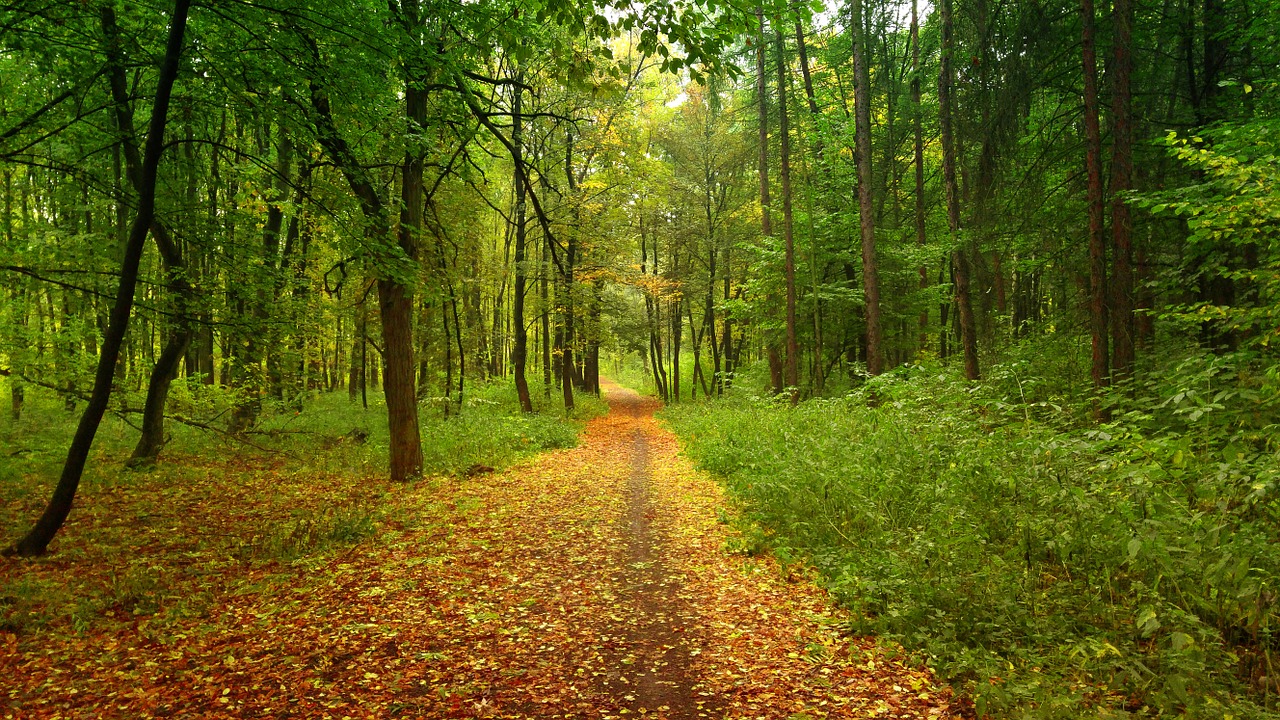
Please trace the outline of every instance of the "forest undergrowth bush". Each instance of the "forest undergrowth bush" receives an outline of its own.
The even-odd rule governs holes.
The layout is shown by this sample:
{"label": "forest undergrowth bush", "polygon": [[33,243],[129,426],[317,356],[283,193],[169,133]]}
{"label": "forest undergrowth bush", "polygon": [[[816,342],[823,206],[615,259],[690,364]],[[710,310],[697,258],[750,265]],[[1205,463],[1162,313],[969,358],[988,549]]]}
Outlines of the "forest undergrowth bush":
{"label": "forest undergrowth bush", "polygon": [[664,412],[697,464],[721,476],[781,560],[812,562],[838,599],[854,611],[855,630],[900,642],[973,698],[979,715],[1016,718],[1163,716],[1206,718],[1274,717],[1279,676],[1280,474],[1277,367],[1247,353],[1171,355],[1104,399],[1112,420],[1093,423],[1089,398],[1037,375],[1036,348],[1024,348],[973,385],[937,365],[902,367],[841,398],[808,400],[795,408],[739,388],[719,402],[672,407]]}

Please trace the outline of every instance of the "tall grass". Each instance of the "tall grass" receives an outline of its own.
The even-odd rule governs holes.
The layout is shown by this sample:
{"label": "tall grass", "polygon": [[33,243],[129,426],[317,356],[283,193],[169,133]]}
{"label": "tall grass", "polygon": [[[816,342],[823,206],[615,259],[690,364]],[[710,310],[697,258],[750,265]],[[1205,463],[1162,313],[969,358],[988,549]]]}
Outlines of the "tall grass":
{"label": "tall grass", "polygon": [[758,537],[783,559],[815,564],[839,599],[855,611],[856,631],[888,637],[922,656],[974,698],[979,715],[1038,718],[1145,715],[1209,718],[1276,717],[1277,576],[1280,571],[1280,476],[1275,419],[1276,378],[1257,374],[1248,360],[1195,355],[1164,365],[1155,381],[1112,399],[1116,421],[1100,425],[1081,421],[1088,407],[1066,404],[1062,388],[1034,376],[1029,359],[997,366],[983,385],[969,385],[936,366],[901,369],[839,399],[815,399],[791,409],[739,390],[721,402],[668,408],[665,414],[699,465],[720,475],[764,533]]}

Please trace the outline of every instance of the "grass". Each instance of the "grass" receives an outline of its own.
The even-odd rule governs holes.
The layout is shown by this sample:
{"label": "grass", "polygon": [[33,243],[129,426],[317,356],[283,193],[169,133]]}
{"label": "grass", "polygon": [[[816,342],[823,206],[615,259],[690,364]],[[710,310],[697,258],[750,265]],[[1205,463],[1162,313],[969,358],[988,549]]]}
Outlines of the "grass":
{"label": "grass", "polygon": [[855,611],[856,631],[887,637],[922,657],[975,701],[977,713],[1010,718],[1169,716],[1204,718],[1276,717],[1277,580],[1280,576],[1280,460],[1276,438],[1275,379],[1254,359],[1193,355],[1170,359],[1147,375],[1154,380],[1110,399],[1116,420],[1101,425],[1087,421],[1088,403],[1071,403],[1072,392],[1036,376],[1043,357],[1033,352],[990,369],[986,383],[971,386],[938,366],[899,369],[842,398],[810,400],[793,409],[739,388],[721,402],[672,406],[663,412],[699,465],[721,476],[758,527],[739,551],[771,550],[783,561],[812,563],[841,601]]}
{"label": "grass", "polygon": [[[137,432],[114,414],[104,419],[72,513],[45,559],[0,561],[0,633],[91,632],[141,619],[155,629],[207,612],[225,593],[262,592],[287,585],[356,543],[383,542],[386,535],[442,520],[441,493],[460,484],[485,481],[475,468],[503,468],[537,452],[574,445],[583,421],[608,409],[598,398],[578,395],[576,412],[569,418],[536,386],[537,414],[520,414],[513,389],[494,383],[471,390],[462,410],[444,419],[439,403],[423,403],[421,414],[425,475],[421,482],[400,486],[386,481],[387,429],[381,394],[370,393],[367,411],[342,393],[313,395],[299,411],[269,404],[256,428],[242,439],[170,421],[171,436],[157,465],[142,472],[124,468]],[[55,485],[78,414],[67,410],[60,399],[28,387],[23,417],[15,422],[6,411],[0,423],[0,528],[6,544],[15,541],[38,516]],[[184,417],[209,418],[224,410],[229,399],[201,386],[184,386],[175,391],[171,411]]]}

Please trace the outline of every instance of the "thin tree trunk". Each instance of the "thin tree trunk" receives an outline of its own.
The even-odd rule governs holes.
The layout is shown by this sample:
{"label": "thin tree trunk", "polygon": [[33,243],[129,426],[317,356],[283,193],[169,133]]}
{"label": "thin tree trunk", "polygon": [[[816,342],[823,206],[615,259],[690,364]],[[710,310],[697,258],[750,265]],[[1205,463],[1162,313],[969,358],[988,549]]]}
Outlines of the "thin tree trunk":
{"label": "thin tree trunk", "polygon": [[952,124],[953,108],[953,77],[954,33],[951,0],[940,0],[940,9],[942,29],[942,51],[940,63],[939,97],[940,107],[940,130],[943,158],[943,169],[950,239],[953,246],[952,257],[954,280],[954,296],[960,328],[960,339],[964,360],[966,378],[976,381],[980,376],[977,354],[975,326],[970,295],[969,269],[966,244],[960,240],[960,215],[959,192],[956,181],[956,155]]}
{"label": "thin tree trunk", "polygon": [[115,368],[130,318],[144,244],[154,219],[156,179],[164,144],[164,136],[172,88],[178,72],[182,52],[190,0],[177,0],[171,17],[165,53],[159,73],[145,148],[140,168],[138,207],[125,250],[117,291],[103,339],[91,394],[72,441],[57,485],[46,509],[31,531],[18,543],[4,552],[9,555],[36,556],[43,554],[69,514],[95,435],[107,408],[112,389]]}
{"label": "thin tree trunk", "polygon": [[516,166],[514,179],[516,200],[515,217],[515,276],[512,301],[512,321],[514,336],[512,359],[519,402],[523,412],[532,414],[533,410],[526,375],[526,364],[528,339],[524,316],[524,304],[526,284],[526,191],[523,173],[520,166],[523,162],[522,107],[523,83],[524,74],[520,73],[513,88],[512,115],[512,132],[513,162]]}
{"label": "thin tree trunk", "polygon": [[[717,377],[716,382],[718,393],[722,394],[724,390],[731,386],[733,377],[737,367],[737,356],[734,351],[740,350],[740,346],[733,344],[732,325],[732,317],[727,310],[723,313],[722,328],[723,334],[718,357],[723,356],[723,371],[718,360],[716,364]],[[731,246],[726,242],[723,251],[723,298],[726,304],[731,300],[731,288],[732,284],[731,269]],[[714,325],[711,330],[714,336]]]}
{"label": "thin tree trunk", "polygon": [[563,283],[564,297],[562,303],[564,323],[564,340],[561,367],[562,371],[561,384],[562,396],[566,412],[574,410],[574,397],[573,392],[575,367],[573,350],[575,341],[574,308],[572,296],[572,285],[574,281],[573,265],[575,261],[576,247],[575,233],[572,229],[568,235]]}
{"label": "thin tree trunk", "polygon": [[783,212],[784,260],[784,276],[786,291],[786,320],[784,382],[791,393],[791,402],[794,406],[799,400],[798,357],[799,353],[797,340],[796,317],[797,292],[795,281],[795,259],[793,235],[792,192],[790,172],[790,150],[789,123],[786,92],[787,70],[784,39],[780,19],[775,18],[775,31],[778,59],[777,74],[777,87],[779,112],[780,176]]}
{"label": "thin tree trunk", "polygon": [[859,179],[858,186],[866,328],[867,335],[866,362],[869,375],[878,375],[884,372],[878,274],[875,244],[875,223],[872,187],[873,177],[871,164],[870,83],[867,64],[866,37],[862,9],[863,0],[852,0],[852,27],[854,34],[853,53],[855,76],[855,129]]}
{"label": "thin tree trunk", "polygon": [[[798,16],[795,23],[795,31],[798,56],[808,107],[811,115],[816,121],[821,115],[817,104],[810,71],[805,35],[802,21]],[[824,154],[824,147],[820,138],[815,144],[814,151],[820,164]]]}
{"label": "thin tree trunk", "polygon": [[[10,296],[14,313],[13,320],[14,326],[18,329],[20,337],[25,334],[27,323],[27,313],[24,284],[20,278],[10,285]],[[5,237],[9,247],[14,247],[12,169],[6,169],[4,176],[4,215]],[[21,418],[25,397],[24,387],[21,381],[21,372],[14,371],[9,376],[11,418],[16,424]],[[26,206],[25,195],[22,205]]]}
{"label": "thin tree trunk", "polygon": [[[163,226],[153,218],[150,233],[157,247],[173,297],[174,319],[165,345],[152,370],[143,412],[141,435],[127,464],[134,466],[148,465],[154,461],[164,443],[164,415],[169,389],[192,337],[192,324],[189,314],[195,291],[187,277],[184,259],[178,245]],[[104,37],[116,129],[119,134],[117,145],[125,158],[125,174],[134,192],[140,194],[142,160],[139,156],[132,109],[129,103],[125,64],[113,7],[104,6],[99,13]]]}
{"label": "thin tree trunk", "polygon": [[1133,0],[1116,0],[1114,4],[1114,62],[1112,83],[1113,97],[1113,128],[1111,176],[1111,200],[1113,255],[1112,291],[1113,305],[1110,318],[1113,356],[1112,370],[1117,380],[1128,377],[1132,372],[1134,361],[1135,333],[1132,258],[1132,220],[1124,195],[1132,186],[1133,162],[1132,146],[1131,79],[1133,64],[1131,51],[1133,15]]}
{"label": "thin tree trunk", "polygon": [[1084,83],[1084,120],[1086,139],[1087,194],[1090,271],[1090,322],[1092,347],[1091,376],[1094,388],[1102,388],[1108,384],[1108,350],[1104,218],[1099,117],[1095,41],[1095,16],[1093,0],[1081,0],[1083,44],[1082,48]]}
{"label": "thin tree trunk", "polygon": [[549,239],[543,237],[542,242],[538,244],[538,277],[540,308],[540,325],[541,333],[539,346],[542,362],[543,384],[544,392],[548,398],[552,385],[551,312],[549,288],[549,264],[546,258]]}
{"label": "thin tree trunk", "polygon": [[[759,137],[758,150],[758,171],[760,187],[761,222],[763,236],[772,237],[771,208],[768,174],[768,105],[766,71],[764,22],[763,7],[758,7],[756,11],[758,25],[756,58]],[[773,394],[782,393],[784,386],[784,374],[776,340],[771,333],[766,333],[765,341],[770,369],[771,387]]]}
{"label": "thin tree trunk", "polygon": [[585,373],[588,390],[598,397],[600,393],[599,366],[600,332],[600,323],[603,299],[602,297],[603,279],[597,277],[592,284],[592,302],[589,317],[590,323],[585,366]]}
{"label": "thin tree trunk", "polygon": [[[917,244],[923,248],[927,244],[924,187],[924,164],[922,118],[920,66],[920,49],[918,15],[918,0],[912,0],[912,11],[910,29],[910,39],[912,47],[912,78],[911,82],[914,162],[915,168],[915,227]],[[922,303],[918,323],[918,345],[922,351],[927,347],[928,311],[927,305]],[[918,270],[918,284],[921,291],[928,290],[929,284],[927,264],[921,264]]]}

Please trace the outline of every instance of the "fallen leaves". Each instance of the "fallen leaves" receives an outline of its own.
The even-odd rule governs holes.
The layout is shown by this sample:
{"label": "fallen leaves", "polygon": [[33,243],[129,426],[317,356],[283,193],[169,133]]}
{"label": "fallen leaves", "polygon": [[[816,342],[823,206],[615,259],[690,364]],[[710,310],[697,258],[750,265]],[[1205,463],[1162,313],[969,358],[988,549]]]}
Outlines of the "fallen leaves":
{"label": "fallen leaves", "polygon": [[[67,563],[6,564],[1,577],[11,584],[30,572],[52,579],[111,561],[113,553],[139,552],[156,568],[162,612],[150,616],[115,607],[80,633],[69,623],[56,623],[35,632],[0,633],[0,715],[29,718],[189,717],[648,718],[721,717],[744,718],[928,718],[951,715],[947,696],[926,673],[889,658],[868,639],[849,638],[829,598],[809,582],[785,575],[771,560],[730,556],[723,550],[732,530],[715,518],[726,502],[719,488],[679,457],[677,441],[651,418],[652,406],[614,387],[615,411],[588,424],[581,447],[552,453],[510,470],[389,488],[367,478],[326,477],[339,496],[377,504],[376,534],[356,544],[283,564],[231,558],[183,539],[184,509],[219,507],[203,530],[241,537],[267,505],[284,518],[285,496],[317,500],[304,492],[311,477],[272,486],[265,473],[211,475],[209,485],[186,490],[201,501],[179,506],[153,544],[128,542],[96,549]],[[241,506],[217,496],[215,482],[237,483]],[[125,518],[137,503],[121,492],[110,508]],[[175,615],[171,610],[199,587],[206,598]]]}

